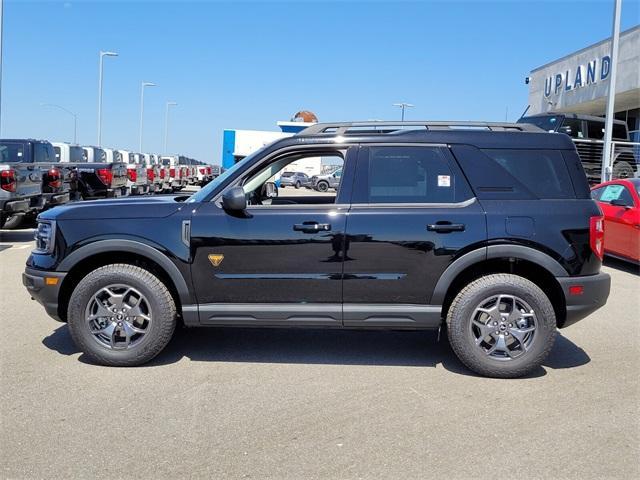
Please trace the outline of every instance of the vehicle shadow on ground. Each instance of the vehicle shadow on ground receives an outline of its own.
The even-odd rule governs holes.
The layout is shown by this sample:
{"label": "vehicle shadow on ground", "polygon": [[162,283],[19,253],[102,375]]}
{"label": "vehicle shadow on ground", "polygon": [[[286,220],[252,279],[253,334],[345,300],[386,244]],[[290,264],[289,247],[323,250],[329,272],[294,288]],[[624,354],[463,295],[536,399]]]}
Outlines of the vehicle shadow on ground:
{"label": "vehicle shadow on ground", "polygon": [[[436,332],[354,331],[308,329],[232,328],[203,328],[199,329],[179,329],[165,350],[146,366],[160,366],[174,363],[186,357],[193,361],[214,362],[239,362],[350,365],[435,367],[439,365],[452,372],[464,375],[476,376],[456,358],[445,337],[438,342]],[[543,376],[548,368],[555,369],[575,368],[590,363],[590,358],[586,352],[565,337],[559,334],[556,343],[543,367],[530,374],[528,378]],[[65,356],[80,353],[71,338],[67,325],[62,325],[42,341],[45,346]],[[93,363],[86,355],[80,355],[79,360],[84,363]]]}
{"label": "vehicle shadow on ground", "polygon": [[640,277],[640,265],[635,264],[614,258],[609,257],[605,257],[603,264],[604,266],[635,275]]}

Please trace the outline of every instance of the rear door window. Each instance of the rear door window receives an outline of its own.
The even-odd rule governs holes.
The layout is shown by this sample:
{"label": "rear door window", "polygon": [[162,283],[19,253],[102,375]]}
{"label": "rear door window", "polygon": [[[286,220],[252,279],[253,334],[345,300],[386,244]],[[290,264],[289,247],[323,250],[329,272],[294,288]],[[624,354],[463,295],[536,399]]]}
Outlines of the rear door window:
{"label": "rear door window", "polygon": [[523,150],[501,149],[486,149],[482,151],[492,159],[539,198],[548,199],[575,198],[575,194],[569,174],[561,152],[552,150]]}
{"label": "rear door window", "polygon": [[369,203],[429,203],[454,203],[463,201],[473,197],[471,192],[463,177],[450,164],[451,156],[446,149],[439,147],[417,146],[381,146],[369,148],[367,199]]}

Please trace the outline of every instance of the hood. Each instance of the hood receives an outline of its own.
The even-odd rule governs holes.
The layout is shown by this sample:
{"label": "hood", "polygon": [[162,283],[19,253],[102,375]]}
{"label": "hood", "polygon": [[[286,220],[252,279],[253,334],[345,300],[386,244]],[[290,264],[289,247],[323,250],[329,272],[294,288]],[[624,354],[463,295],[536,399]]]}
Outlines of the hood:
{"label": "hood", "polygon": [[40,214],[39,218],[54,220],[112,219],[120,218],[124,219],[141,218],[161,218],[166,217],[185,207],[184,195],[178,196],[169,195],[165,196],[152,196],[128,197],[113,199],[105,199],[89,201],[73,202],[48,210]]}

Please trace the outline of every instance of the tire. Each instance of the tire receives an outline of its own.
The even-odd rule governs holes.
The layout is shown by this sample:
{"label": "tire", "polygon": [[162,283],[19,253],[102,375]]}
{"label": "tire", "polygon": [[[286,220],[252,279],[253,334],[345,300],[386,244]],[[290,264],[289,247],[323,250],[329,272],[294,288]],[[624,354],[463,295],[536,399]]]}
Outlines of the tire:
{"label": "tire", "polygon": [[317,183],[316,189],[321,192],[326,192],[329,188],[329,184],[325,181],[321,181]]}
{"label": "tire", "polygon": [[[476,279],[461,290],[452,302],[447,315],[447,331],[451,346],[458,358],[470,369],[483,376],[499,378],[514,378],[523,376],[539,367],[547,356],[554,344],[556,333],[556,320],[553,306],[543,291],[534,283],[520,276],[509,274],[493,274]],[[478,308],[492,309],[488,307],[502,301],[505,307],[519,305],[513,318],[505,318],[494,310],[499,323],[488,313],[478,312]],[[506,344],[506,348],[510,353],[504,350],[505,344],[500,342],[499,337],[511,344]],[[533,317],[525,310],[529,308],[533,311]],[[486,322],[482,329],[477,326]],[[488,353],[492,348],[496,348],[493,352]],[[535,329],[529,330],[533,324]],[[476,343],[479,337],[481,343]]]}
{"label": "tire", "polygon": [[623,160],[621,160],[614,163],[613,170],[612,174],[614,179],[621,179],[634,178],[635,174],[634,170],[631,164]]}
{"label": "tire", "polygon": [[25,219],[25,215],[13,215],[6,217],[3,227],[3,229],[11,230],[20,228],[23,224]]}
{"label": "tire", "polygon": [[299,181],[298,180],[295,184],[295,189],[299,189],[301,186],[301,182]]}
{"label": "tire", "polygon": [[[176,310],[175,303],[165,284],[154,275],[145,269],[127,264],[111,264],[99,268],[91,272],[80,281],[71,295],[68,310],[68,324],[73,339],[78,348],[98,364],[110,366],[136,366],[146,363],[163,350],[172,337],[176,323]],[[113,322],[108,320],[103,323],[111,326],[102,330],[117,333],[94,335],[91,330],[87,315],[90,311],[111,313],[104,307],[97,308],[97,298],[107,290],[122,292],[128,288],[133,301],[129,300],[119,305],[132,309],[127,312],[134,312],[133,308],[139,308],[140,315],[145,314],[148,321],[137,323],[141,318],[129,323],[122,320],[121,324],[132,325],[140,330],[145,330],[143,335],[136,333],[131,335],[128,347],[123,346],[123,330],[115,326],[118,320],[115,316],[109,318],[117,321]],[[125,303],[135,303],[138,294],[144,299],[138,301],[138,306],[130,307]],[[103,305],[117,306],[105,299]],[[117,349],[111,348],[115,337]],[[104,326],[93,323],[97,330]]]}

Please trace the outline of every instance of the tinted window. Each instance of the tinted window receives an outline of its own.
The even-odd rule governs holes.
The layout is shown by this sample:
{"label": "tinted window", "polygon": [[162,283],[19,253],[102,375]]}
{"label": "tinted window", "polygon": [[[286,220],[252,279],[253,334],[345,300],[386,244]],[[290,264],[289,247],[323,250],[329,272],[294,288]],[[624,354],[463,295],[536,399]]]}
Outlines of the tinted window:
{"label": "tinted window", "polygon": [[587,121],[588,134],[588,138],[593,139],[604,139],[604,126],[605,126],[604,122],[592,121]]}
{"label": "tinted window", "polygon": [[601,188],[593,189],[591,192],[591,198],[594,200],[599,200],[605,188],[606,187],[599,187]]}
{"label": "tinted window", "polygon": [[293,172],[283,172],[282,175],[282,177],[291,177],[295,175],[295,173]]}
{"label": "tinted window", "polygon": [[45,163],[56,162],[58,161],[55,156],[54,150],[51,144],[47,143],[34,143],[35,162],[40,163]]}
{"label": "tinted window", "polygon": [[85,161],[84,151],[82,147],[78,147],[71,146],[69,149],[70,158],[70,162],[76,162],[81,163],[81,162]]}
{"label": "tinted window", "polygon": [[540,198],[575,198],[573,187],[562,155],[559,151],[543,150],[521,150],[499,149],[482,150],[491,158],[529,189],[534,194]]}
{"label": "tinted window", "polygon": [[573,138],[585,138],[582,126],[582,120],[576,119],[565,118],[558,132],[564,133],[568,135]]}
{"label": "tinted window", "polygon": [[613,124],[612,137],[613,139],[627,140],[627,131],[625,127],[625,125],[619,124]]}
{"label": "tinted window", "polygon": [[368,186],[368,197],[369,203],[452,203],[472,197],[463,179],[456,176],[452,171],[443,150],[439,148],[421,147],[385,147],[370,147]]}
{"label": "tinted window", "polygon": [[24,144],[20,143],[8,142],[2,142],[0,145],[0,163],[17,163],[25,161],[25,153]]}

